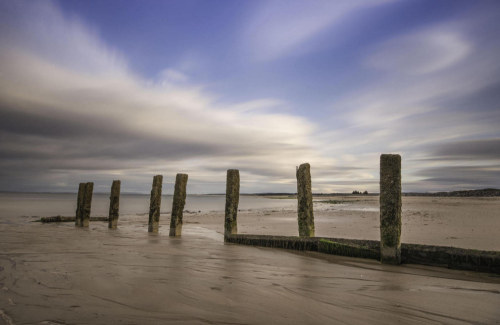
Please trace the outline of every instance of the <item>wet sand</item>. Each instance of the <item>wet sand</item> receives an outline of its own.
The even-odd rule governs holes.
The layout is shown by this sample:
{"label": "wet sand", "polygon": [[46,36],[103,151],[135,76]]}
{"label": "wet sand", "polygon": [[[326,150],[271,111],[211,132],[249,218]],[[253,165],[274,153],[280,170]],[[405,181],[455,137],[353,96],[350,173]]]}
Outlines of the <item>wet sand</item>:
{"label": "wet sand", "polygon": [[[160,233],[156,235],[147,233],[147,216],[121,216],[117,230],[107,230],[107,223],[92,222],[89,229],[75,228],[72,223],[50,224],[31,223],[32,218],[4,217],[0,219],[0,323],[11,324],[199,324],[324,324],[335,323],[358,324],[384,324],[391,323],[420,324],[437,323],[444,324],[477,323],[494,324],[500,322],[500,277],[496,275],[413,265],[389,266],[370,260],[332,256],[311,252],[302,252],[223,244],[223,212],[186,214],[182,238],[168,237],[169,215],[162,215]],[[485,238],[498,232],[498,198],[465,200],[450,198],[411,198],[404,200],[403,242],[455,245],[464,248],[498,249],[498,237]],[[316,203],[316,235],[374,239],[378,239],[376,197],[348,198],[354,202],[336,204]],[[240,211],[238,230],[242,233],[297,235],[296,218],[293,210],[268,210]],[[474,216],[466,214],[479,209],[483,212]]]}

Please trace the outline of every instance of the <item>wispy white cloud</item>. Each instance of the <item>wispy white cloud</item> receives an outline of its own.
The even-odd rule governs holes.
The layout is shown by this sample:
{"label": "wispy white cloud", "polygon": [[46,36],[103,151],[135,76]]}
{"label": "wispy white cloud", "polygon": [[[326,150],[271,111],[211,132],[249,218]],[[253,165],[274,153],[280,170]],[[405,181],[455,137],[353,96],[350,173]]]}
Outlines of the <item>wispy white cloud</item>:
{"label": "wispy white cloud", "polygon": [[419,75],[438,72],[444,69],[449,68],[458,63],[467,57],[471,50],[471,46],[467,40],[451,27],[434,27],[403,35],[387,41],[380,45],[368,59],[367,64],[372,67],[390,71],[394,73],[403,73]]}
{"label": "wispy white cloud", "polygon": [[178,70],[172,68],[168,68],[163,70],[159,73],[159,82],[163,85],[169,84],[172,83],[181,83],[185,82],[189,80],[189,76],[186,74]]}
{"label": "wispy white cloud", "polygon": [[390,0],[378,0],[356,1],[341,0],[333,1],[326,0],[310,1],[265,1],[261,7],[256,10],[245,29],[242,38],[245,50],[256,60],[269,61],[297,51],[304,53],[304,49],[300,49],[301,45],[308,41],[322,31],[342,21],[349,13],[388,2]]}
{"label": "wispy white cloud", "polygon": [[49,1],[28,2],[24,1],[17,1],[13,2],[3,2],[2,7],[2,49],[8,49],[26,54],[34,54],[42,60],[49,62],[57,62],[58,66],[67,68],[82,73],[96,75],[118,74],[126,71],[126,62],[124,56],[106,45],[100,38],[98,32],[75,16],[69,18],[64,16],[57,6]]}
{"label": "wispy white cloud", "polygon": [[459,22],[439,25],[401,35],[374,47],[374,51],[365,59],[366,69],[371,70],[385,69],[385,74],[378,76],[375,82],[355,91],[335,103],[335,109],[341,113],[347,124],[352,126],[385,127],[402,120],[414,117],[418,120],[419,116],[454,108],[446,105],[445,102],[470,96],[497,82],[500,63],[494,59],[500,49],[494,48],[486,52],[481,51],[482,44],[476,44]]}
{"label": "wispy white cloud", "polygon": [[[251,167],[253,173],[259,174],[259,170],[288,168],[293,174],[294,166],[318,154],[308,145],[315,126],[305,119],[282,112],[278,113],[268,109],[287,105],[283,101],[271,98],[257,99],[232,105],[222,105],[210,94],[190,82],[186,75],[171,68],[162,72],[162,80],[153,82],[141,79],[128,70],[126,62],[100,41],[96,33],[89,30],[77,20],[63,16],[52,3],[36,3],[36,12],[14,4],[12,9],[26,21],[10,22],[16,27],[8,32],[0,32],[1,40],[8,39],[10,44],[0,47],[0,102],[2,111],[15,126],[2,128],[2,138],[3,166],[22,163],[30,158],[39,162],[29,167],[43,174],[65,172],[69,179],[83,170],[98,170],[115,174],[121,170],[128,170],[134,178],[140,165],[143,171],[173,173],[186,168],[202,174],[212,174],[212,182],[218,180],[219,187],[225,181],[218,173],[202,172],[214,167],[235,168]],[[40,127],[34,128],[25,121],[37,119]],[[51,133],[45,129],[60,129]],[[273,180],[280,182],[279,176]]]}
{"label": "wispy white cloud", "polygon": [[[404,178],[410,185],[407,190],[417,190],[421,180],[420,186],[430,186],[430,180],[423,181],[423,173],[419,171],[431,168],[442,168],[453,165],[472,164],[470,155],[467,161],[462,161],[458,158],[442,160],[423,161],[419,158],[433,156],[432,148],[436,145],[466,139],[488,139],[497,137],[500,111],[492,107],[476,110],[480,103],[469,102],[468,106],[461,105],[457,108],[457,103],[466,102],[466,98],[474,98],[485,89],[499,84],[500,63],[495,58],[500,52],[497,44],[487,44],[488,50],[484,50],[485,43],[478,43],[468,32],[467,27],[459,20],[406,33],[377,45],[364,61],[366,70],[370,72],[383,70],[376,80],[336,101],[332,106],[334,113],[332,120],[342,120],[341,127],[332,131],[326,131],[321,134],[319,142],[324,143],[331,139],[342,139],[323,152],[332,155],[338,152],[355,154],[358,158],[355,162],[339,161],[340,166],[366,166],[365,161],[372,162],[381,152],[394,152],[403,154]],[[475,161],[476,167],[486,167],[492,163],[477,156]],[[446,190],[450,186],[449,182],[439,184],[437,177],[432,187]],[[474,187],[472,183],[458,185]],[[500,159],[498,155],[493,159],[498,163]]]}

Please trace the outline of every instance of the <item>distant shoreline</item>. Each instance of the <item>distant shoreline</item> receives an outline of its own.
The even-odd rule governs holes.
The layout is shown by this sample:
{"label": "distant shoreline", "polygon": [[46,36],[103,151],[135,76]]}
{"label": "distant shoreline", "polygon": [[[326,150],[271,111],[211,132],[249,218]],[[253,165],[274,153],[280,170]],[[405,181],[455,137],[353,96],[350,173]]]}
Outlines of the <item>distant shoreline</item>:
{"label": "distant shoreline", "polygon": [[[444,192],[403,192],[402,195],[405,196],[445,197],[493,197],[500,196],[500,189],[486,188],[487,189],[468,190],[464,190]],[[358,193],[354,194],[350,193],[313,193],[313,196],[378,196],[380,193],[370,193],[366,194]],[[266,196],[296,196],[296,193],[257,193],[249,195]]]}
{"label": "distant shoreline", "polygon": [[[451,191],[447,192],[403,192],[402,196],[414,196],[437,197],[495,197],[500,196],[500,189],[490,188],[486,188],[484,189]],[[297,193],[289,193],[281,192],[277,193],[272,192],[268,193],[242,193],[239,195],[246,196],[280,197],[288,196],[286,197],[295,197]],[[348,193],[313,193],[313,196],[317,197],[340,196],[378,196],[379,193],[358,194]],[[76,194],[76,192],[27,192],[5,191],[0,191],[0,194]],[[211,195],[216,196],[225,195],[225,193],[199,193],[190,195]],[[121,193],[121,195],[140,195],[149,196],[149,193]],[[93,194],[110,194],[106,192],[96,192]],[[163,194],[167,196],[172,194]]]}

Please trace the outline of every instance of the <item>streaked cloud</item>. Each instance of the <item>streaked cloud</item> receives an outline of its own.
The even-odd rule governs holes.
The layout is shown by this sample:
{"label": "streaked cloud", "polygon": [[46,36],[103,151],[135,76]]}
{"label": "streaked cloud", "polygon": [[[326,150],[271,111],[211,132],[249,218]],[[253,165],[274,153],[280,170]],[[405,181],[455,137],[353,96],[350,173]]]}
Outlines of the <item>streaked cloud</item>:
{"label": "streaked cloud", "polygon": [[[374,46],[374,51],[365,58],[365,70],[370,71],[383,70],[383,74],[377,76],[376,80],[334,102],[332,106],[333,115],[331,120],[342,126],[335,130],[324,132],[321,136],[322,144],[331,139],[341,139],[326,151],[332,155],[339,152],[356,156],[356,162],[338,161],[342,165],[368,166],[363,161],[375,162],[380,152],[394,152],[403,154],[403,170],[406,190],[436,189],[448,190],[455,174],[453,189],[477,187],[472,184],[498,185],[498,178],[486,180],[494,174],[490,164],[500,163],[500,152],[496,150],[500,112],[491,101],[492,91],[500,81],[500,63],[493,57],[500,54],[498,43],[483,44],[470,34],[470,27],[459,20],[406,32]],[[441,179],[438,174],[452,166]],[[474,160],[474,168],[462,168],[459,166],[470,166]],[[489,46],[489,51],[482,51],[483,46]]]}
{"label": "streaked cloud", "polygon": [[340,22],[351,12],[389,2],[388,0],[348,1],[343,0],[331,1],[326,0],[308,1],[287,1],[275,0],[273,1],[264,1],[251,18],[244,31],[243,41],[245,50],[256,60],[268,61],[297,52],[301,53],[309,51],[299,47],[324,30],[331,27]]}
{"label": "streaked cloud", "polygon": [[[125,191],[148,191],[152,174],[164,173],[166,184],[173,181],[175,173],[183,171],[190,173],[189,192],[224,192],[225,169],[240,168],[242,177],[242,192],[291,192],[295,190],[295,166],[304,162],[312,163],[313,191],[320,192],[363,190],[378,191],[378,155],[391,152],[402,154],[404,191],[440,190],[495,186],[500,162],[498,92],[500,81],[500,42],[497,38],[479,37],[477,32],[496,24],[497,18],[492,12],[473,11],[467,19],[454,18],[389,33],[350,51],[354,54],[343,76],[355,86],[332,95],[325,89],[326,115],[308,110],[309,104],[299,111],[289,98],[274,95],[288,81],[278,78],[275,87],[258,95],[234,97],[229,93],[218,93],[192,76],[209,61],[199,51],[186,49],[187,56],[171,62],[162,62],[158,71],[150,79],[131,69],[127,56],[101,37],[98,27],[62,11],[55,2],[1,2],[0,61],[0,189],[73,191],[80,180],[96,180],[96,190],[107,191],[112,178],[122,178]],[[256,11],[248,13],[235,51],[243,47],[250,59],[241,73],[256,75],[270,63],[315,51],[314,40],[326,32],[330,37],[329,42],[335,43],[344,23],[362,10],[377,7],[387,1],[350,2],[346,1],[289,2],[267,1],[248,5]],[[300,84],[307,90],[322,86],[320,78]],[[209,83],[217,83],[220,74],[216,71]],[[249,87],[264,80],[249,78]],[[317,73],[336,75],[336,70]],[[317,69],[328,67],[324,62]],[[232,74],[229,67],[224,76]],[[345,80],[335,80],[339,86]]]}
{"label": "streaked cloud", "polygon": [[[5,188],[21,171],[12,171],[12,164],[23,163],[23,169],[31,168],[39,173],[66,172],[68,176],[76,170],[127,170],[131,173],[143,166],[144,171],[173,173],[185,168],[198,171],[211,166],[244,167],[243,162],[251,161],[254,165],[267,165],[276,170],[284,167],[293,171],[295,165],[310,156],[313,150],[307,146],[314,124],[302,118],[282,112],[266,111],[269,107],[286,106],[285,101],[268,98],[222,105],[195,84],[187,84],[188,78],[183,74],[174,70],[166,70],[161,75],[170,82],[153,82],[136,77],[115,54],[79,22],[61,15],[55,6],[49,3],[36,3],[36,12],[24,12],[24,6],[7,4],[15,13],[31,20],[30,24],[11,22],[19,28],[1,32],[0,38],[9,40],[9,46],[0,47],[2,77],[0,81],[0,109],[2,113],[2,167],[10,170],[3,178]],[[28,166],[24,163],[30,158],[37,160],[37,164]],[[50,20],[49,26],[43,30],[36,27]],[[75,57],[75,65],[70,61],[69,57]],[[59,39],[59,34],[64,34],[64,40]]]}
{"label": "streaked cloud", "polygon": [[180,71],[170,68],[169,68],[160,72],[159,77],[159,82],[163,85],[165,85],[171,83],[180,83],[188,81],[189,77],[184,73]]}
{"label": "streaked cloud", "polygon": [[408,34],[403,35],[387,41],[380,45],[375,52],[368,59],[367,64],[372,67],[398,73],[405,73],[419,75],[438,72],[444,69],[449,68],[458,63],[467,57],[471,50],[471,45],[458,33],[454,31],[452,27],[443,26],[445,27],[433,27]]}
{"label": "streaked cloud", "polygon": [[438,145],[436,149],[432,153],[433,159],[476,160],[480,159],[491,160],[498,160],[500,156],[500,141],[499,137],[494,139],[467,140],[451,142]]}
{"label": "streaked cloud", "polygon": [[485,187],[498,187],[498,178],[497,176],[500,172],[500,165],[490,166],[478,166],[462,165],[460,166],[452,166],[428,168],[423,169],[418,173],[422,178],[421,182],[425,183],[429,188],[452,189],[468,189],[473,188],[479,182]]}

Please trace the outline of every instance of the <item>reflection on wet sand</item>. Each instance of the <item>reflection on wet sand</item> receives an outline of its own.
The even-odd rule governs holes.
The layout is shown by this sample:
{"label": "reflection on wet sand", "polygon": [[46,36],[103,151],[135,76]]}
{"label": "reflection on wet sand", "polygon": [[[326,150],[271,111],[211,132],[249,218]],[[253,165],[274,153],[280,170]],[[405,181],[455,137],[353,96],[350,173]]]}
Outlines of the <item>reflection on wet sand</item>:
{"label": "reflection on wet sand", "polygon": [[[158,234],[148,234],[146,219],[136,216],[122,216],[117,230],[108,230],[106,223],[92,223],[89,230],[77,228],[69,224],[45,224],[31,223],[24,219],[0,223],[2,254],[0,260],[1,273],[0,310],[15,323],[95,323],[99,324],[122,323],[152,324],[159,323],[204,323],[259,324],[268,323],[291,324],[360,323],[383,324],[399,322],[407,324],[436,323],[493,323],[500,318],[500,279],[494,275],[409,265],[398,266],[382,265],[376,261],[332,256],[311,252],[298,252],[224,244],[222,234],[223,216],[222,212],[211,216],[186,216],[187,220],[198,220],[200,224],[185,224],[181,238],[168,237],[168,220],[164,221]],[[245,220],[251,220],[250,211]]]}

